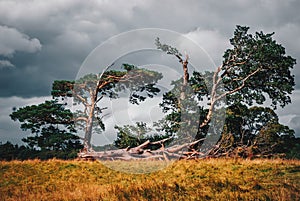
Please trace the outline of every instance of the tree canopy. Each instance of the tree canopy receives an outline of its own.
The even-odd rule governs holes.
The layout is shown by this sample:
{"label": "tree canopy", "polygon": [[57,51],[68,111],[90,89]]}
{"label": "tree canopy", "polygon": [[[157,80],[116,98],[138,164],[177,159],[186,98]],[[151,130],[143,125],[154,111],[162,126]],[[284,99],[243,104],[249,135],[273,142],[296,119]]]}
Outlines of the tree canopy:
{"label": "tree canopy", "polygon": [[[85,133],[84,140],[84,144],[87,149],[91,148],[91,141],[93,129],[100,126],[100,132],[106,128],[102,120],[102,114],[105,107],[101,107],[101,101],[104,97],[116,99],[121,91],[129,90],[130,92],[129,102],[133,104],[139,104],[140,101],[144,101],[148,97],[153,98],[160,90],[154,85],[162,78],[162,74],[157,72],[142,68],[139,68],[130,64],[123,64],[123,70],[112,70],[108,69],[107,71],[97,74],[87,74],[75,81],[68,81],[64,80],[60,81],[55,81],[52,88],[52,97],[73,97],[74,104],[79,104],[84,107],[82,110],[78,110],[74,115],[74,120],[79,128],[83,129]],[[99,132],[98,128],[97,132]]]}
{"label": "tree canopy", "polygon": [[296,63],[295,59],[288,55],[286,55],[285,48],[276,42],[272,37],[275,33],[267,34],[261,32],[257,32],[253,35],[248,33],[249,27],[241,26],[237,26],[233,38],[229,40],[233,48],[226,50],[223,57],[224,59],[222,64],[218,72],[226,90],[224,94],[227,96],[228,103],[234,103],[243,102],[251,106],[255,102],[258,104],[263,104],[266,100],[266,96],[267,94],[272,103],[271,105],[275,110],[277,105],[283,107],[292,101],[289,96],[292,92],[295,84],[294,77],[291,73],[291,70]]}
{"label": "tree canopy", "polygon": [[21,140],[26,143],[29,148],[29,152],[34,155],[40,158],[45,159],[53,157],[62,158],[73,158],[76,156],[76,152],[80,150],[82,146],[80,139],[76,134],[76,131],[74,127],[73,114],[70,110],[65,108],[65,105],[60,103],[56,100],[51,100],[37,105],[27,106],[20,108],[13,112],[10,116],[14,122],[18,120],[21,124],[21,129],[25,130],[29,130],[36,135],[32,136],[29,136]]}

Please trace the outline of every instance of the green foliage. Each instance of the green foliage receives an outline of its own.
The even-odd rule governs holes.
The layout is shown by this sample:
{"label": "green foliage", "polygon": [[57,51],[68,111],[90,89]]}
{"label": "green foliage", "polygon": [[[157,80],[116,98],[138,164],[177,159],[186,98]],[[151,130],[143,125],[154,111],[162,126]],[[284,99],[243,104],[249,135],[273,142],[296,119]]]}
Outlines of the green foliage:
{"label": "green foliage", "polygon": [[134,65],[128,64],[123,64],[123,68],[127,71],[128,71],[132,70],[136,68]]}
{"label": "green foliage", "polygon": [[19,152],[19,146],[17,145],[13,145],[12,143],[8,142],[4,143],[6,144],[1,144],[0,147],[0,160],[6,160],[8,161],[16,159]]}
{"label": "green foliage", "polygon": [[76,150],[80,150],[78,149],[82,148],[81,144],[79,140],[80,138],[77,136],[64,130],[61,130],[55,127],[51,126],[48,127],[44,128],[43,128],[40,134],[35,136],[30,136],[22,140],[23,141],[33,148],[36,147],[42,150],[42,151],[47,150],[52,150],[56,151],[63,150],[63,151],[75,149]]}
{"label": "green foliage", "polygon": [[212,80],[213,73],[207,71],[203,73],[195,71],[194,71],[189,81],[189,83],[195,94],[196,94],[199,101],[203,101],[203,97],[208,97],[211,89],[212,88],[212,84],[211,80]]}
{"label": "green foliage", "polygon": [[[286,55],[285,48],[276,42],[272,37],[274,33],[270,34],[265,34],[262,32],[257,32],[253,35],[248,33],[249,27],[237,26],[233,38],[229,40],[233,48],[226,50],[223,57],[224,59],[222,67],[223,72],[222,77],[226,91],[232,91],[238,87],[243,85],[242,89],[227,97],[227,99],[231,104],[241,102],[251,105],[255,102],[261,105],[266,99],[265,94],[267,94],[271,100],[274,109],[278,104],[282,107],[291,102],[289,95],[293,90],[295,84],[293,75],[291,75],[291,70],[296,63],[296,60],[290,56]],[[247,77],[252,74],[254,76]]]}
{"label": "green foliage", "polygon": [[18,120],[21,124],[21,129],[26,130],[31,130],[32,133],[39,133],[43,127],[50,125],[63,125],[67,127],[70,131],[74,131],[73,118],[73,114],[69,109],[65,109],[64,104],[58,103],[58,100],[52,100],[50,101],[46,101],[38,105],[26,106],[17,110],[13,112],[10,116],[12,120],[16,121]]}
{"label": "green foliage", "polygon": [[234,136],[242,141],[242,143],[246,143],[249,140],[251,140],[251,136],[257,135],[261,129],[265,127],[269,122],[274,122],[278,123],[279,120],[276,114],[271,108],[265,107],[254,106],[249,108],[245,105],[241,104],[236,104],[228,107],[226,112],[226,116],[224,133],[232,133]]}
{"label": "green foliage", "polygon": [[[160,91],[156,86],[155,88],[155,83],[162,78],[162,74],[157,72],[141,68],[138,68],[133,65],[129,64],[123,64],[124,71],[109,70],[104,72],[103,74],[88,74],[82,77],[75,81],[67,81],[63,80],[54,82],[52,88],[52,96],[58,97],[73,96],[74,100],[79,103],[83,103],[83,99],[87,101],[91,96],[90,92],[92,91],[97,94],[111,98],[118,98],[118,93],[127,89],[128,90],[132,91],[129,101],[134,104],[138,104],[139,101],[145,100],[147,96],[152,98],[155,95]],[[79,96],[84,98],[80,100]]]}
{"label": "green foliage", "polygon": [[259,133],[256,137],[257,146],[259,147],[261,152],[266,153],[287,153],[290,151],[291,145],[293,148],[293,142],[295,138],[293,130],[289,129],[289,127],[282,125],[277,122],[269,122],[265,127],[261,129]]}
{"label": "green foliage", "polygon": [[73,133],[77,131],[74,128],[73,114],[69,109],[65,109],[64,104],[60,104],[57,100],[53,100],[47,101],[38,105],[27,106],[19,109],[13,112],[10,116],[13,120],[21,122],[21,128],[24,130],[29,130],[36,135],[21,139],[28,145],[27,149],[33,156],[24,155],[21,153],[25,151],[16,149],[16,151],[20,152],[22,156],[14,156],[17,158],[25,159],[34,157],[44,159],[53,158],[53,157],[66,159],[71,157],[72,158],[76,157],[76,152],[82,148],[82,144],[81,143],[79,137]]}
{"label": "green foliage", "polygon": [[155,44],[157,48],[158,49],[159,49],[167,53],[167,54],[171,54],[177,56],[175,55],[179,56],[182,56],[182,54],[175,48],[169,45],[165,44],[163,44],[161,43],[159,38],[157,37],[155,40]]}
{"label": "green foliage", "polygon": [[[6,143],[0,145],[0,161],[22,160],[35,159],[47,160],[50,159],[54,158],[61,159],[73,159],[77,157],[78,150],[82,148],[82,145],[79,143],[77,147],[72,143],[71,142],[72,146],[68,146],[67,148],[58,150],[43,149],[41,150],[34,149],[29,146],[20,145],[14,145],[10,142],[6,142]],[[70,141],[70,139],[67,140]]]}
{"label": "green foliage", "polygon": [[[204,120],[208,110],[204,107],[199,105],[199,102],[203,100],[203,96],[208,94],[207,88],[200,90],[200,85],[205,86],[203,78],[201,79],[202,83],[195,81],[194,76],[192,76],[189,81],[190,87],[186,87],[184,91],[185,95],[185,99],[180,99],[182,82],[182,78],[174,81],[172,81],[173,88],[169,91],[163,94],[163,98],[161,103],[159,105],[162,109],[162,111],[166,114],[164,118],[156,123],[155,126],[159,128],[169,135],[177,135],[178,140],[189,141],[193,139],[193,134],[198,133],[198,128],[200,123]],[[194,74],[200,75],[200,73],[194,72]],[[207,129],[207,127],[203,129],[203,131]],[[199,136],[199,138],[204,136]]]}
{"label": "green foliage", "polygon": [[297,138],[292,138],[288,141],[287,142],[285,145],[286,145],[288,151],[286,153],[286,157],[290,159],[300,159],[300,139],[299,137]]}
{"label": "green foliage", "polygon": [[[281,153],[288,154],[290,153],[290,148],[295,145],[295,140],[294,131],[283,125],[279,123],[279,119],[275,112],[271,108],[254,106],[249,108],[245,105],[241,104],[235,104],[237,105],[232,105],[227,108],[225,124],[222,138],[220,141],[224,144],[231,142],[232,146],[227,148],[232,148],[241,146],[245,146],[253,147],[253,151],[259,154],[277,154]],[[227,140],[223,140],[228,134],[232,135],[233,139]]]}
{"label": "green foliage", "polygon": [[60,80],[62,81],[56,80],[55,80],[52,86],[51,96],[52,95],[54,97],[72,97],[72,92],[74,85],[75,82],[74,81]]}
{"label": "green foliage", "polygon": [[[118,130],[117,134],[117,138],[114,142],[114,145],[118,148],[124,148],[131,147],[129,148],[135,147],[147,141],[148,140],[151,142],[159,141],[160,140],[170,137],[170,135],[163,135],[155,134],[149,135],[149,133],[153,130],[148,127],[147,127],[146,123],[142,122],[136,122],[136,126],[130,125],[126,125],[122,127],[116,126],[114,128]],[[149,147],[151,148],[149,149],[156,149],[160,147],[160,145],[157,146],[153,145]]]}

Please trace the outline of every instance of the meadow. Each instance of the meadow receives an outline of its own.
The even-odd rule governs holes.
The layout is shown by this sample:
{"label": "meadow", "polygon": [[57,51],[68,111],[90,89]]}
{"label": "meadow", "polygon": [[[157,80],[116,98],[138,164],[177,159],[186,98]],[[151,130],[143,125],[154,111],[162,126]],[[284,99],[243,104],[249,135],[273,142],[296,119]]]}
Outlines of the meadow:
{"label": "meadow", "polygon": [[[74,161],[50,160],[46,161],[34,160],[22,161],[0,162],[0,200],[3,201],[9,200],[13,201],[68,200],[105,200],[109,201],[126,200],[136,201],[151,200],[233,200],[300,200],[300,161],[295,160],[269,159],[244,160],[240,159],[202,159],[204,160],[177,161],[158,171],[150,173],[140,174],[133,174],[116,171],[109,168],[98,161],[91,162],[81,161]],[[139,162],[127,162],[115,161],[110,163],[113,166],[125,166],[131,169],[139,164]],[[155,161],[149,161],[147,167],[157,166],[159,162]],[[145,168],[145,172],[150,171]]]}

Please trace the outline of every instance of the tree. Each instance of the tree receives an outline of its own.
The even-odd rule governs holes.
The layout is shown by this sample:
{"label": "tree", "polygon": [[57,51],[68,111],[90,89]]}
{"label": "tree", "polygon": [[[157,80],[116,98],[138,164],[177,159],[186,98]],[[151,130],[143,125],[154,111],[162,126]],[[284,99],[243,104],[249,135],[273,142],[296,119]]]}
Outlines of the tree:
{"label": "tree", "polygon": [[279,119],[276,113],[271,108],[265,107],[254,106],[249,108],[245,105],[241,104],[232,105],[227,108],[226,114],[226,118],[223,133],[223,135],[218,144],[222,148],[218,150],[218,154],[229,154],[235,150],[240,149],[240,151],[245,151],[244,149],[248,150],[248,154],[243,152],[243,157],[247,157],[251,150],[251,154],[261,154],[265,155],[267,154],[288,153],[289,151],[287,147],[293,144],[294,135],[294,131],[283,125],[279,123]]}
{"label": "tree", "polygon": [[286,154],[286,157],[292,159],[300,159],[300,139],[299,137],[297,138],[293,138],[290,140],[286,142],[286,144],[288,148],[288,150]]}
{"label": "tree", "polygon": [[296,63],[296,60],[290,56],[287,56],[285,52],[285,48],[271,38],[274,33],[268,34],[264,34],[263,32],[257,33],[253,36],[247,33],[249,28],[250,27],[245,27],[237,26],[234,36],[230,41],[233,46],[233,49],[229,49],[225,52],[223,65],[221,67],[222,72],[221,77],[226,90],[225,95],[228,96],[229,103],[236,102],[243,102],[249,105],[252,105],[254,101],[259,104],[262,104],[266,99],[266,93],[272,102],[271,106],[275,109],[278,104],[282,107],[291,102],[289,95],[293,90],[294,84],[295,86],[294,77],[290,71]]}
{"label": "tree", "polygon": [[[186,93],[187,82],[194,91],[188,98],[194,101],[196,96],[199,101],[208,100],[208,109],[201,108],[199,115],[199,125],[196,140],[201,138],[206,135],[207,128],[210,124],[212,117],[216,112],[216,108],[226,97],[229,109],[239,105],[247,108],[241,108],[241,112],[255,103],[262,104],[269,98],[272,102],[271,107],[276,110],[277,105],[282,107],[291,102],[290,95],[295,84],[293,76],[290,71],[296,63],[295,59],[285,54],[285,48],[271,38],[274,33],[268,34],[261,32],[256,32],[254,36],[248,33],[249,27],[237,26],[233,37],[230,41],[232,48],[225,51],[223,63],[213,72],[193,72],[191,77],[188,73],[188,55],[184,60],[181,53],[177,49],[165,44],[161,44],[158,38],[155,43],[159,49],[178,58],[183,67],[183,75],[181,87],[175,85],[173,90],[164,94],[164,99],[162,104],[164,111],[173,110],[165,119],[165,124],[168,131],[177,132],[179,125],[186,124],[179,117],[183,111],[187,111],[189,107],[185,107],[181,104],[184,100],[182,95],[178,98],[178,93],[174,95],[173,91],[179,89],[181,94]],[[266,122],[265,114],[272,115],[276,120],[277,115],[268,108],[261,108],[257,107],[250,110],[253,115],[262,114],[255,119],[249,117],[247,122],[241,122],[240,117],[230,117],[226,120],[237,123],[231,128],[227,126],[227,129],[233,129],[241,135],[240,140],[244,141],[244,134],[239,130],[242,126],[250,128],[242,131],[248,133],[249,137],[251,133],[260,131]],[[264,112],[259,110],[269,110]],[[247,115],[241,113],[240,116]],[[245,106],[240,105],[245,103]],[[256,128],[253,128],[254,124]]]}
{"label": "tree", "polygon": [[272,122],[271,120],[266,126],[261,129],[259,133],[256,137],[255,140],[255,144],[257,144],[260,153],[263,154],[284,153],[288,153],[289,151],[290,146],[294,146],[290,144],[295,139],[294,132],[294,131],[290,129],[286,126],[282,125],[277,122]]}
{"label": "tree", "polygon": [[0,160],[6,160],[8,161],[16,159],[18,147],[17,145],[13,145],[12,143],[8,142],[4,143],[6,144],[0,144],[0,151],[1,155],[0,156]]}
{"label": "tree", "polygon": [[[31,150],[35,150],[39,152],[39,157],[43,159],[52,158],[52,157],[63,158],[75,157],[77,152],[82,148],[81,142],[79,137],[75,133],[76,131],[74,127],[73,120],[73,116],[72,112],[64,107],[64,104],[58,103],[58,100],[53,100],[47,101],[38,105],[27,106],[19,109],[13,112],[10,116],[14,121],[18,120],[21,124],[21,130],[30,130],[36,136],[30,136],[21,140],[26,143],[27,143]],[[42,155],[46,153],[46,155]]]}
{"label": "tree", "polygon": [[66,126],[66,130],[67,129],[74,132],[75,131],[73,121],[73,113],[69,109],[65,109],[64,104],[58,103],[57,99],[49,101],[46,101],[38,105],[26,106],[15,111],[10,114],[11,119],[15,121],[18,120],[21,124],[21,130],[31,130],[32,133],[40,133],[42,128],[44,128],[50,125],[61,125]]}
{"label": "tree", "polygon": [[101,116],[105,107],[101,107],[100,101],[105,97],[112,98],[118,98],[118,93],[122,91],[129,90],[130,92],[129,102],[133,104],[137,104],[141,101],[145,100],[147,96],[151,98],[160,91],[155,85],[158,80],[162,78],[162,74],[157,72],[135,67],[135,66],[128,64],[123,64],[123,70],[118,71],[114,70],[108,70],[99,74],[88,74],[75,81],[69,81],[63,80],[54,82],[52,89],[52,96],[65,98],[68,97],[73,97],[74,103],[82,106],[83,110],[77,110],[73,120],[79,124],[81,129],[83,129],[85,133],[84,140],[84,145],[87,151],[91,148],[91,139],[93,131],[97,125],[100,126],[100,130],[104,130],[105,126],[102,120],[103,116]]}
{"label": "tree", "polygon": [[151,129],[147,127],[146,123],[142,122],[136,122],[136,126],[130,125],[126,125],[122,127],[118,126],[114,126],[116,127],[114,128],[118,130],[117,137],[117,138],[114,142],[115,146],[119,148],[134,147],[135,147],[141,144],[147,140],[145,135],[149,132],[151,131]]}
{"label": "tree", "polygon": [[238,104],[229,106],[226,111],[226,117],[224,129],[223,133],[231,133],[239,144],[246,144],[253,143],[253,139],[259,133],[261,129],[265,127],[268,123],[273,122],[279,123],[279,119],[276,113],[271,108],[265,107],[254,106],[249,108],[245,105],[240,103]]}
{"label": "tree", "polygon": [[[237,26],[233,38],[229,40],[233,48],[226,50],[223,57],[224,59],[222,65],[215,70],[213,77],[213,85],[210,95],[210,107],[206,119],[203,123],[203,125],[211,119],[211,112],[217,101],[226,96],[229,105],[236,103],[244,103],[251,106],[253,103],[262,104],[266,101],[266,94],[272,103],[271,106],[275,109],[278,104],[282,107],[291,102],[290,95],[295,84],[294,79],[290,71],[296,63],[295,59],[285,54],[285,48],[272,39],[273,34],[265,34],[262,32],[257,32],[254,36],[248,33],[249,27]],[[216,91],[221,84],[225,91],[220,95],[216,95]]]}
{"label": "tree", "polygon": [[[156,38],[155,43],[158,49],[162,50],[168,54],[175,56],[178,60],[182,67],[183,73],[182,78],[172,81],[173,89],[163,95],[163,99],[160,105],[163,111],[167,115],[155,125],[159,127],[168,134],[172,135],[177,139],[172,142],[180,143],[188,141],[191,142],[193,141],[193,133],[199,133],[199,122],[203,120],[204,116],[207,111],[204,107],[199,105],[199,101],[203,101],[202,96],[204,95],[208,95],[208,89],[205,83],[207,81],[202,78],[197,80],[197,83],[192,84],[191,82],[195,82],[195,76],[190,77],[188,70],[189,61],[189,57],[186,53],[185,58],[177,49],[166,44],[162,44],[159,38]],[[201,130],[207,130],[207,126],[203,126]],[[197,87],[197,94],[195,94],[195,87]],[[197,140],[204,136],[203,134],[200,138],[198,134]],[[199,114],[199,118],[197,115],[194,114]]]}
{"label": "tree", "polygon": [[[218,87],[221,83],[225,90],[220,96],[213,96],[214,90],[211,93],[211,106],[222,97],[226,97],[228,106],[235,106],[242,103],[250,106],[254,103],[259,104],[263,104],[267,99],[271,100],[271,108],[276,109],[278,105],[282,107],[291,102],[290,95],[295,84],[294,77],[291,73],[291,70],[296,63],[295,59],[285,54],[285,48],[272,39],[274,33],[268,34],[261,32],[256,32],[254,36],[248,33],[249,27],[237,26],[233,38],[229,40],[233,48],[226,50],[223,57],[223,63],[214,73],[213,89]],[[244,133],[248,133],[248,137],[258,133],[265,129],[270,130],[270,126],[266,127],[268,121],[275,122],[276,128],[283,128],[278,122],[278,118],[274,111],[269,108],[254,107],[247,113],[239,115],[248,117],[243,119],[244,129],[239,132],[241,136],[241,142],[245,141]],[[209,115],[207,115],[207,122],[209,122]],[[262,137],[257,136],[256,139]],[[284,130],[290,133],[291,131]]]}

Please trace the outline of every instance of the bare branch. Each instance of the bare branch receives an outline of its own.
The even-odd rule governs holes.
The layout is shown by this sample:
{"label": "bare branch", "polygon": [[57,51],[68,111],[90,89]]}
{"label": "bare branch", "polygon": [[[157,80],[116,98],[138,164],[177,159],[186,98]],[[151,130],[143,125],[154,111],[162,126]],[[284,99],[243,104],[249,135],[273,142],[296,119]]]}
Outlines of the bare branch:
{"label": "bare branch", "polygon": [[75,121],[83,121],[88,122],[88,119],[85,117],[78,117],[73,120]]}
{"label": "bare branch", "polygon": [[174,138],[172,137],[168,137],[170,138],[166,138],[159,141],[149,143],[152,145],[154,145],[161,144],[161,145],[166,142]]}

